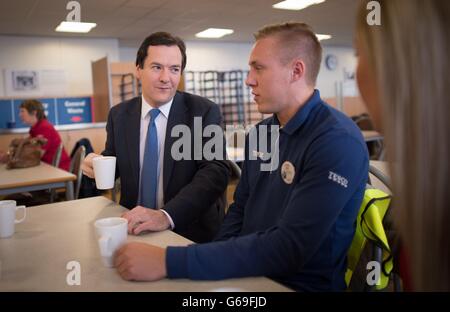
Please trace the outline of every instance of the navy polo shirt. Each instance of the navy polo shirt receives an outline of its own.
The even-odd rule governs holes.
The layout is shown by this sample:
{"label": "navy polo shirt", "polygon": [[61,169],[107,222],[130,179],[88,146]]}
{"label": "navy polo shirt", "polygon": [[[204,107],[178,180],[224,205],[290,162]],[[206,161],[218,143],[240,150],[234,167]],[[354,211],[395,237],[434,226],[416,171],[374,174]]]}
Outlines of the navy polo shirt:
{"label": "navy polo shirt", "polygon": [[[230,207],[215,242],[184,247],[167,247],[166,261],[168,278],[206,279],[210,280],[250,276],[267,276],[298,291],[328,291],[345,289],[346,255],[354,234],[356,217],[363,197],[368,174],[368,152],[362,134],[353,121],[321,100],[319,91],[315,90],[312,96],[278,133],[270,130],[279,123],[275,115],[258,124],[253,130],[259,136],[265,128],[269,130],[266,145],[270,146],[272,135],[278,137],[279,164],[265,157],[273,151],[257,145],[248,144],[247,135],[246,154],[241,178],[234,195],[234,202]],[[267,171],[261,170],[262,164],[272,168]]]}

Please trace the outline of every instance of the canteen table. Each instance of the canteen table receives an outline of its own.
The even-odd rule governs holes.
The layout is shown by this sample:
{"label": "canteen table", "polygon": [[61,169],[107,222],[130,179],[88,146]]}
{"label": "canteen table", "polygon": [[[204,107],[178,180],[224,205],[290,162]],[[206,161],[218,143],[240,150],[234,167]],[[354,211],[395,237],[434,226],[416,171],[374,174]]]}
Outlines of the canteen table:
{"label": "canteen table", "polygon": [[[27,215],[25,221],[16,225],[16,231],[11,238],[0,239],[0,291],[111,291],[115,292],[142,291],[166,292],[179,291],[199,292],[208,291],[233,291],[278,292],[293,291],[288,288],[266,277],[237,278],[218,281],[196,281],[184,279],[164,279],[153,282],[135,282],[123,280],[114,268],[108,268],[103,265],[98,246],[94,225],[95,220],[102,218],[119,216],[127,209],[104,197],[99,196],[89,198],[31,207],[27,208]],[[185,246],[193,242],[169,230],[159,232],[152,232],[137,236],[129,234],[127,240],[144,242],[163,247],[170,246]]]}
{"label": "canteen table", "polygon": [[73,181],[76,180],[76,176],[73,174],[45,163],[41,162],[39,166],[29,167],[30,168],[7,169],[5,164],[0,164],[0,195],[7,195],[11,194],[56,188],[66,188],[66,199],[70,200],[74,199]]}

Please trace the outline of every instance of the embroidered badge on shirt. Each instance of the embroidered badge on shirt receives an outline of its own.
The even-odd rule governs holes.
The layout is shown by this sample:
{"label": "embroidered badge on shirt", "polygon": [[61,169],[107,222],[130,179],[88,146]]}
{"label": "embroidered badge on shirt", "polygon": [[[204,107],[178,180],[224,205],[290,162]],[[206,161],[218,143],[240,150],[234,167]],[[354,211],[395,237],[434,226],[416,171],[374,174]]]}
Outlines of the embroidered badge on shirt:
{"label": "embroidered badge on shirt", "polygon": [[348,180],[340,175],[331,171],[329,171],[329,174],[328,179],[346,188],[348,187]]}
{"label": "embroidered badge on shirt", "polygon": [[288,161],[286,161],[282,164],[281,169],[281,176],[283,180],[286,184],[292,184],[293,181],[295,176],[295,169],[294,165],[290,162]]}

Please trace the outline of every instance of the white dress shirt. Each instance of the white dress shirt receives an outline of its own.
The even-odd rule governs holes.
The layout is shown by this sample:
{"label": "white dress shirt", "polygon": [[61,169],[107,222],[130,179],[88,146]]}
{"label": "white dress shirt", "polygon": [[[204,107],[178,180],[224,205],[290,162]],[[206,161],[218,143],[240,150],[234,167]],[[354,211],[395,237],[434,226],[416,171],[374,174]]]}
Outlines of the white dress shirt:
{"label": "white dress shirt", "polygon": [[[169,117],[170,109],[173,101],[173,97],[172,100],[165,104],[159,107],[160,113],[155,119],[155,123],[157,131],[158,143],[158,182],[156,202],[157,202],[157,207],[147,207],[150,208],[155,208],[160,209],[165,213],[169,220],[172,229],[175,227],[172,219],[168,213],[164,210],[160,208],[164,206],[163,177],[164,153],[165,140],[167,123]],[[140,131],[140,140],[139,159],[140,167],[139,190],[139,203],[141,196],[141,180],[147,134],[148,127],[150,120],[150,110],[154,108],[146,102],[143,96],[142,97]]]}

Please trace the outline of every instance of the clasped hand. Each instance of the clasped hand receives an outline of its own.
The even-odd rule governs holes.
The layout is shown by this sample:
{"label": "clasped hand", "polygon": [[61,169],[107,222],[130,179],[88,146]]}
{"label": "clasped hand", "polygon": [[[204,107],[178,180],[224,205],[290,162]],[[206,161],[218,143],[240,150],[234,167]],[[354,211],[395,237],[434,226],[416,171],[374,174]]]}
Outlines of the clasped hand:
{"label": "clasped hand", "polygon": [[121,217],[128,220],[128,233],[132,234],[137,235],[144,231],[162,231],[167,229],[171,226],[167,216],[163,211],[159,210],[149,209],[141,206],[137,206],[129,211],[123,213]]}

